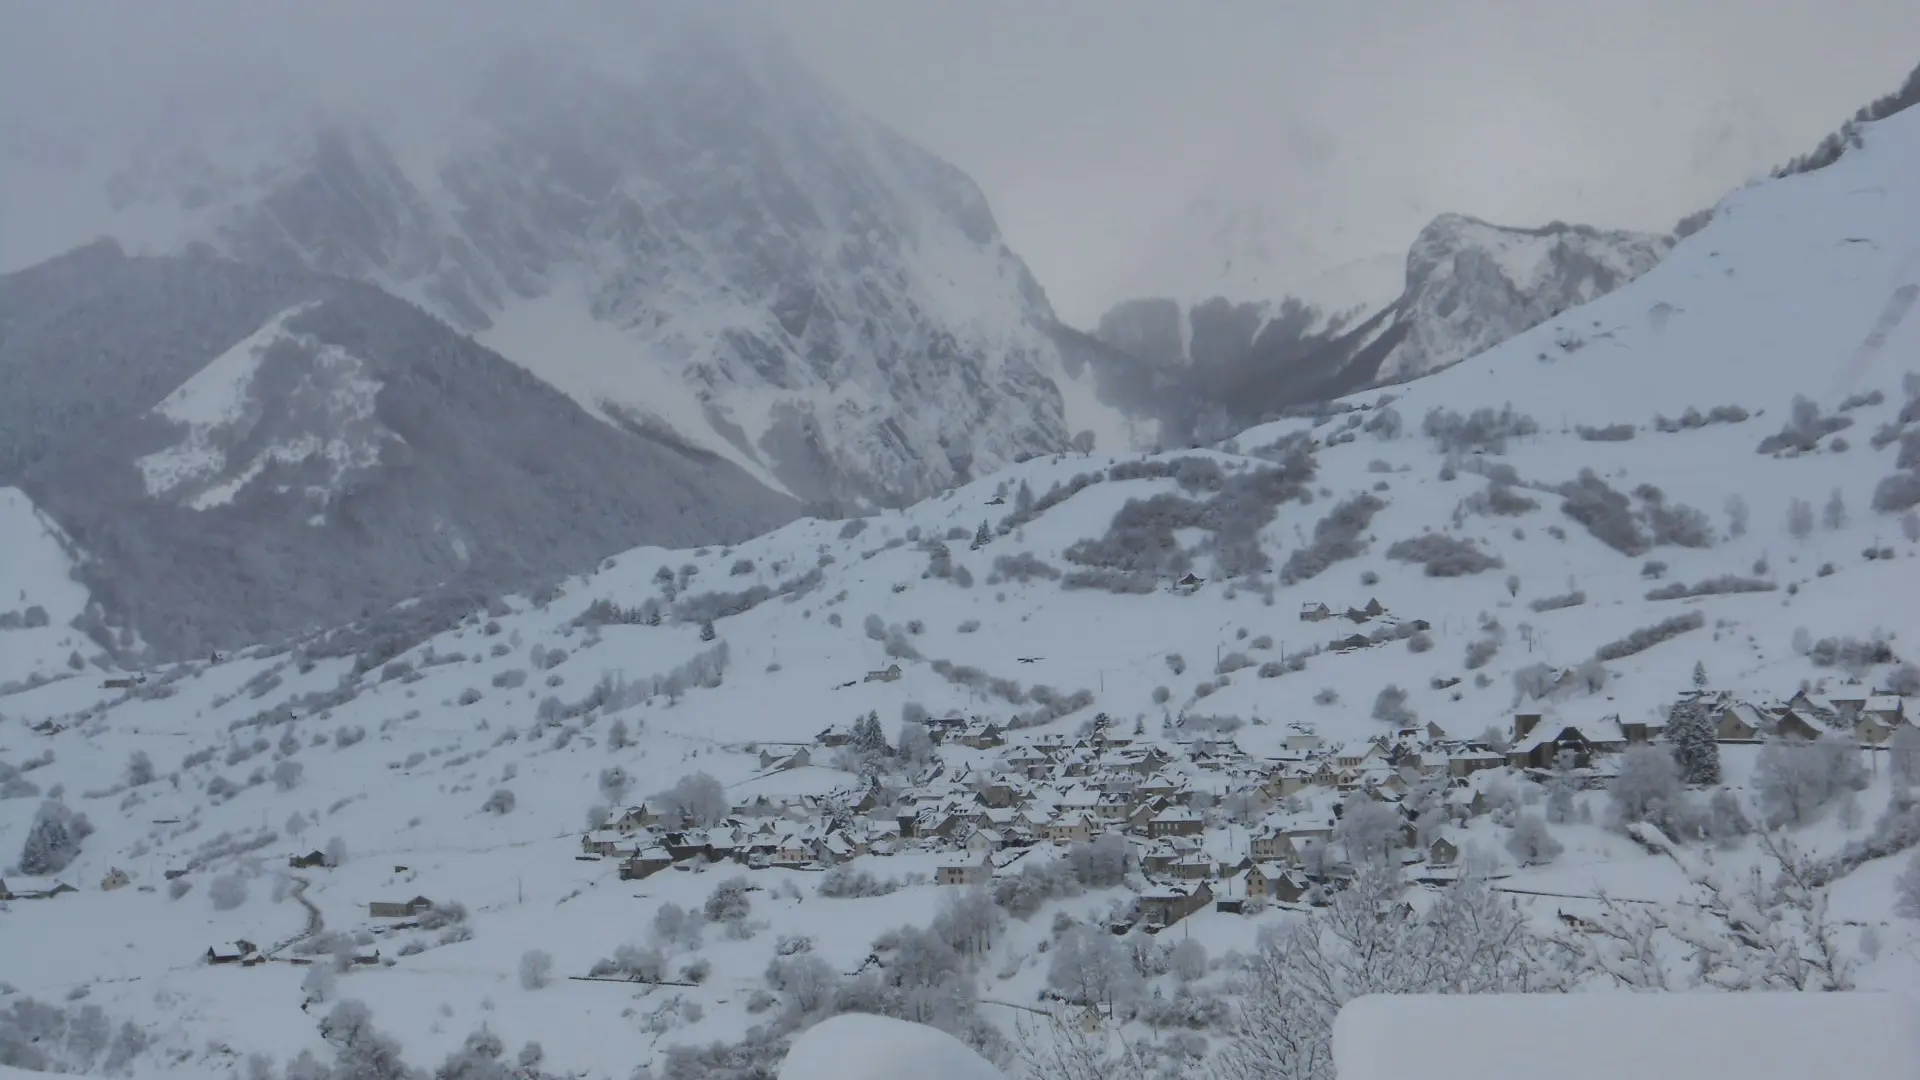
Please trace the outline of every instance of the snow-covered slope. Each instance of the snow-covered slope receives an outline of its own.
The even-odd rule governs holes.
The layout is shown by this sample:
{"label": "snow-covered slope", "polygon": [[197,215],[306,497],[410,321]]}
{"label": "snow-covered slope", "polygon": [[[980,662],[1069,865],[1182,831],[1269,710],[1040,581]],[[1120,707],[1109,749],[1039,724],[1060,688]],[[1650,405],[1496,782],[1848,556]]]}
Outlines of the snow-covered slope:
{"label": "snow-covered slope", "polygon": [[0,561],[0,686],[74,673],[68,661],[77,651],[94,652],[97,648],[69,624],[87,608],[89,594],[74,573],[80,555],[70,539],[17,488],[0,488],[0,537],[5,537],[6,558]]}
{"label": "snow-covered slope", "polygon": [[[617,1078],[641,1063],[668,1080],[773,1071],[794,1034],[831,1011],[874,1011],[936,1023],[1007,1065],[1058,992],[1102,1005],[1069,1025],[1140,1036],[1154,1067],[1193,1074],[1228,1041],[1222,1004],[1248,992],[1230,953],[1300,912],[1200,910],[1163,938],[1131,933],[1114,970],[1124,1001],[1072,986],[1069,956],[1130,908],[1143,878],[1033,896],[1017,862],[995,874],[1010,916],[986,921],[933,880],[978,867],[960,829],[939,840],[901,838],[899,816],[937,826],[960,812],[1013,831],[1023,811],[1068,828],[1110,760],[1075,737],[1096,729],[1168,755],[1156,778],[1205,826],[1182,856],[1230,897],[1254,825],[1327,821],[1374,796],[1314,780],[1277,803],[1251,790],[1288,777],[1308,725],[1327,766],[1404,727],[1469,764],[1524,712],[1592,728],[1652,721],[1695,681],[1759,705],[1808,694],[1886,702],[1915,691],[1916,587],[1920,386],[1904,376],[1919,346],[1919,112],[1868,126],[1861,147],[1826,169],[1748,188],[1634,283],[1392,394],[1369,390],[1324,419],[1279,420],[1213,448],[1152,457],[1094,454],[1038,458],[906,508],[844,523],[805,519],[731,548],[629,550],[553,591],[470,613],[452,630],[400,650],[385,626],[353,626],[297,649],[159,669],[124,694],[75,678],[4,698],[0,748],[19,796],[0,800],[0,852],[73,857],[53,872],[7,878],[16,892],[64,881],[78,892],[10,903],[0,943],[18,993],[71,1010],[70,993],[150,1033],[136,1060],[241,1066],[247,1054],[329,1053],[314,1022],[340,999],[363,1000],[409,1062],[438,1062],[483,1026],[509,1047],[539,1040],[546,1071]],[[1498,767],[1461,780],[1505,811],[1461,812],[1444,835],[1491,866],[1543,933],[1598,914],[1600,898],[1697,903],[1684,861],[1610,826],[1605,756],[1550,831],[1565,851],[1543,861],[1518,854],[1513,825],[1543,789]],[[804,825],[837,871],[687,858],[637,881],[583,847],[583,829],[697,771],[715,779],[736,817],[704,842],[772,853]],[[1890,907],[1906,854],[1842,862],[1825,893],[1859,988],[1920,988],[1919,931]],[[831,726],[972,715],[996,722],[1005,741],[950,739],[930,755],[860,756],[814,738]],[[1820,857],[1860,840],[1897,798],[1880,750],[1869,782],[1785,831]],[[1763,747],[1725,745],[1723,789],[1736,805],[1770,784]],[[372,960],[330,980],[288,961],[332,944]],[[1756,840],[1723,833],[1711,858],[1731,872],[1765,862]],[[201,962],[236,937],[277,958],[254,968]],[[417,895],[444,906],[427,926],[369,911]],[[1000,853],[1031,866],[1086,860],[1046,841]],[[93,829],[32,825],[55,790]],[[330,869],[286,862],[338,836],[344,860]],[[1066,742],[1057,770],[1025,758],[1049,735]],[[681,800],[705,813],[714,796],[697,782]],[[826,832],[880,846],[834,852]],[[937,938],[900,933],[943,913]],[[1317,603],[1357,618],[1301,619]],[[1136,855],[1171,847],[1134,832]]]}
{"label": "snow-covered slope", "polygon": [[1670,250],[1671,238],[1638,233],[1554,224],[1536,230],[1501,227],[1461,215],[1442,215],[1423,230],[1407,254],[1406,291],[1397,303],[1396,325],[1405,325],[1404,335],[1381,359],[1373,377],[1379,382],[1395,382],[1426,375],[1485,350],[1568,309],[1604,296],[1651,269]]}
{"label": "snow-covered slope", "polygon": [[842,103],[771,36],[685,5],[650,5],[629,48],[575,49],[533,44],[461,69],[443,95],[409,96],[371,115],[303,100],[293,88],[253,77],[181,100],[158,95],[144,126],[107,136],[59,114],[12,117],[13,138],[1,140],[12,199],[44,208],[33,229],[7,235],[0,265],[10,270],[105,233],[137,253],[169,253],[201,241],[238,260],[359,278],[421,303],[619,427],[664,430],[802,500],[899,503],[1005,464],[1021,454],[1057,450],[1082,429],[1117,438],[1116,416],[1065,371],[1046,297],[1001,239],[986,200],[967,176]]}

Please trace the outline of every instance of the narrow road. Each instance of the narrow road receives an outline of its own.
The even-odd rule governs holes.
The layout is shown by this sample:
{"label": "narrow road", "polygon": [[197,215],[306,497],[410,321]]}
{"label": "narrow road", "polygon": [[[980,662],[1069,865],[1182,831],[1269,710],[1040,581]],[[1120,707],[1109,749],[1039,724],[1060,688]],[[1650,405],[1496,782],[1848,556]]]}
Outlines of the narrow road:
{"label": "narrow road", "polygon": [[303,876],[290,874],[282,876],[292,879],[294,883],[288,895],[307,912],[307,920],[302,931],[267,950],[267,955],[272,957],[292,946],[311,939],[325,931],[324,919],[318,907],[305,897],[311,881]]}

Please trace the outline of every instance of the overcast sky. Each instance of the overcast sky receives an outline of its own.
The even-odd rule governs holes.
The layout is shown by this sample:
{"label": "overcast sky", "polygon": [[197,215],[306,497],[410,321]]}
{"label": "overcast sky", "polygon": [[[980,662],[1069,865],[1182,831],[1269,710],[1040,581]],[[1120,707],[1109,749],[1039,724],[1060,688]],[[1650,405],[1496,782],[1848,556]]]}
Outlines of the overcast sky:
{"label": "overcast sky", "polygon": [[[1920,59],[1920,0],[799,0],[742,0],[771,8],[809,62],[850,100],[971,173],[986,191],[1012,247],[1027,259],[1064,318],[1087,326],[1114,300],[1151,293],[1269,297],[1342,262],[1371,256],[1391,269],[1422,224],[1449,209],[1518,225],[1559,219],[1661,230],[1768,166],[1807,148],[1860,104],[1893,88]],[[44,88],[52,74],[64,75],[69,93],[138,101],[156,69],[192,71],[206,59],[256,55],[264,65],[302,65],[366,96],[432,94],[435,71],[487,42],[566,24],[605,46],[646,23],[639,0],[0,0],[0,114],[53,107]]]}
{"label": "overcast sky", "polygon": [[[1657,230],[1812,143],[1865,101],[1893,89],[1920,60],[1920,3],[1913,0],[1170,0],[811,0],[781,5],[801,49],[851,99],[967,170],[984,186],[1011,244],[1026,258],[1064,316],[1086,325],[1114,300],[1137,292],[1203,292],[1222,277],[1238,288],[1281,287],[1339,260],[1404,249],[1422,224],[1448,209],[1521,225],[1556,219]],[[1202,226],[1223,220],[1237,251],[1226,251]],[[1208,198],[1217,205],[1210,217],[1189,212]]]}

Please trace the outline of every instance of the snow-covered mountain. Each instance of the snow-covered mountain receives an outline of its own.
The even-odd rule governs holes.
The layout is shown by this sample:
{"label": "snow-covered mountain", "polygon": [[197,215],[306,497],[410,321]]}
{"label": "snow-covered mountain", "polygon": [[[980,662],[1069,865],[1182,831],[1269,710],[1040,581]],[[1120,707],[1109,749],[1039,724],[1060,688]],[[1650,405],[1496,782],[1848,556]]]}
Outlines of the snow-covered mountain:
{"label": "snow-covered mountain", "polygon": [[256,74],[156,99],[131,132],[85,126],[58,111],[13,116],[0,146],[10,200],[40,208],[35,220],[1,238],[0,268],[14,269],[104,233],[136,253],[170,253],[200,242],[237,261],[358,278],[420,303],[567,394],[613,427],[659,430],[735,463],[784,495],[862,505],[917,499],[1028,454],[1061,450],[1082,429],[1111,444],[1122,421],[1064,368],[1047,298],[1001,238],[987,203],[969,177],[839,101],[773,37],[689,5],[651,5],[633,48],[589,51],[532,43],[462,69],[433,101],[393,100],[378,115],[314,101]]}
{"label": "snow-covered mountain", "polygon": [[1356,305],[1318,300],[1318,290],[1275,302],[1235,302],[1220,296],[1191,304],[1167,298],[1128,301],[1107,312],[1094,333],[1100,341],[1150,361],[1172,393],[1162,395],[1170,441],[1213,440],[1288,407],[1334,398],[1364,387],[1402,382],[1430,374],[1492,347],[1570,308],[1611,292],[1653,267],[1673,244],[1669,237],[1556,223],[1537,229],[1499,227],[1464,215],[1444,214],[1419,233],[1392,285],[1396,291]]}
{"label": "snow-covered mountain", "polygon": [[[1848,743],[1913,726],[1920,524],[1920,318],[1919,110],[1868,124],[1836,164],[1731,194],[1709,223],[1636,281],[1426,378],[1250,429],[1217,447],[1158,455],[1065,454],[1028,461],[914,505],[844,522],[804,519],[728,548],[635,550],[401,650],[381,627],[351,626],[294,648],[154,668],[133,688],[81,674],[0,698],[0,843],[13,892],[78,891],[11,901],[0,923],[0,1050],[77,1071],[224,1076],[309,1050],[323,1060],[429,1063],[464,1053],[474,1074],[529,1041],[524,1068],[583,1077],[769,1075],[793,1036],[830,1012],[865,1011],[935,1022],[1006,1066],[1057,1002],[1103,1076],[1193,1075],[1240,1045],[1228,1020],[1298,973],[1259,931],[1317,917],[1300,898],[1339,903],[1345,872],[1381,864],[1433,882],[1496,873],[1502,893],[1415,888],[1345,925],[1392,928],[1403,954],[1460,897],[1525,918],[1499,955],[1578,985],[1920,988],[1920,931],[1891,904],[1915,839],[1910,758]],[[1725,700],[1720,782],[1681,788],[1671,740],[1619,750],[1700,684]],[[1203,900],[1175,934],[1149,935],[1199,884],[1245,902],[1256,861],[1296,898],[1238,912]],[[1790,858],[1796,887],[1728,899],[1736,881]],[[1755,739],[1766,729],[1830,733],[1813,746]],[[629,879],[601,852],[640,846]],[[928,721],[959,722],[931,748]]]}
{"label": "snow-covered mountain", "polygon": [[[790,519],[799,508],[716,455],[644,429],[625,433],[594,419],[568,398],[418,308],[359,282],[196,255],[131,258],[105,241],[0,280],[0,385],[0,484],[18,485],[52,534],[87,555],[58,564],[40,532],[20,528],[21,574],[48,580],[50,625],[63,634],[74,618],[122,664],[190,656],[339,625],[404,603],[417,619],[423,596],[458,597],[462,604],[582,569],[637,543],[692,544],[743,538]],[[37,660],[0,673],[0,682],[45,669]]]}

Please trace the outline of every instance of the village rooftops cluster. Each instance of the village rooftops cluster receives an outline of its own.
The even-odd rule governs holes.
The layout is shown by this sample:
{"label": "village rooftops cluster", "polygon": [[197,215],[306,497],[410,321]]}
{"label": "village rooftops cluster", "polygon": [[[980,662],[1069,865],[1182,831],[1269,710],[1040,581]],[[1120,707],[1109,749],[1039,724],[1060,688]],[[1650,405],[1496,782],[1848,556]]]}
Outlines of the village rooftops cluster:
{"label": "village rooftops cluster", "polygon": [[[1125,839],[1128,866],[1145,880],[1140,919],[1150,927],[1165,926],[1206,905],[1242,912],[1271,903],[1316,902],[1353,875],[1335,836],[1342,816],[1361,800],[1388,805],[1399,817],[1397,848],[1417,879],[1443,882],[1457,873],[1461,825],[1492,810],[1486,780],[1516,774],[1543,782],[1557,777],[1585,789],[1602,786],[1615,774],[1620,751],[1659,738],[1665,721],[1611,714],[1604,698],[1586,696],[1516,713],[1478,737],[1459,738],[1428,722],[1342,743],[1328,742],[1310,723],[1283,724],[1277,753],[1255,757],[1230,737],[1129,737],[1104,720],[1084,735],[1024,735],[979,717],[936,719],[927,725],[941,746],[999,752],[991,757],[942,755],[898,795],[873,786],[829,795],[755,796],[735,805],[726,821],[704,829],[665,819],[658,807],[644,803],[618,811],[581,841],[587,854],[619,858],[622,878],[642,878],[677,865],[729,861],[752,867],[827,868],[861,856],[924,852],[945,854],[934,879],[944,885],[981,884],[1112,834]],[[1706,707],[1723,742],[1778,737],[1813,738],[1851,724],[1865,742],[1878,742],[1906,718],[1900,698],[1879,694],[1797,695],[1784,702],[1756,707],[1728,694],[1694,690],[1678,699]],[[772,772],[812,763],[808,746],[761,747],[761,767]],[[849,728],[821,731],[816,745],[840,748],[854,738]]]}

